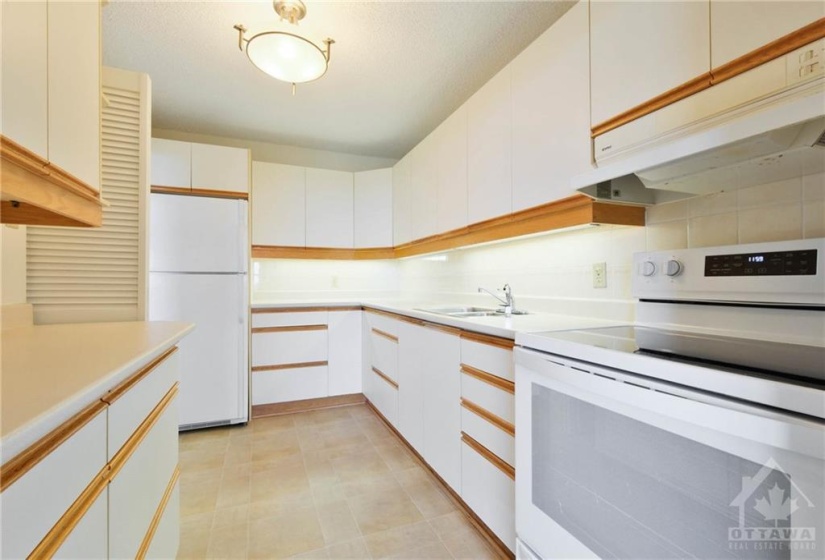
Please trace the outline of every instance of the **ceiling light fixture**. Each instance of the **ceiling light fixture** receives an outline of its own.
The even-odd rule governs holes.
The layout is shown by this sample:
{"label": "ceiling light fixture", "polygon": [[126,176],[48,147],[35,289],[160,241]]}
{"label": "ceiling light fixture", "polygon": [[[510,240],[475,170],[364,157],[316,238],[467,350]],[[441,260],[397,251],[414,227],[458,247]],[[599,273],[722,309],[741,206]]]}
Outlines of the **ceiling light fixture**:
{"label": "ceiling light fixture", "polygon": [[[245,38],[246,28],[239,23],[233,27],[239,31],[238,47],[241,51],[245,50],[250,61],[258,68],[267,74],[279,80],[291,83],[294,96],[296,84],[317,80],[325,74],[328,68],[331,46],[335,41],[330,38],[324,39],[325,51],[309,40],[298,35],[281,31],[268,31],[257,34],[248,39]],[[301,0],[275,0],[273,4],[274,9],[281,19],[295,25],[306,16],[306,7]]]}

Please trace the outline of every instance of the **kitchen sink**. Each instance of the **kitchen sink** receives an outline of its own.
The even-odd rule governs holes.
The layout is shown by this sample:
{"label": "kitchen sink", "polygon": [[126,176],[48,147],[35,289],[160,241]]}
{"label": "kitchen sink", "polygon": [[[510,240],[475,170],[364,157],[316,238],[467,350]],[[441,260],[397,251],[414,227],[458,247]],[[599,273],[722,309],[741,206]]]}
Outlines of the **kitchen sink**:
{"label": "kitchen sink", "polygon": [[[420,308],[418,310],[436,314],[459,318],[494,316],[504,316],[504,311],[499,309],[479,307],[469,306],[450,306],[452,307],[430,308]],[[512,315],[524,315],[528,312],[522,311],[514,311]]]}

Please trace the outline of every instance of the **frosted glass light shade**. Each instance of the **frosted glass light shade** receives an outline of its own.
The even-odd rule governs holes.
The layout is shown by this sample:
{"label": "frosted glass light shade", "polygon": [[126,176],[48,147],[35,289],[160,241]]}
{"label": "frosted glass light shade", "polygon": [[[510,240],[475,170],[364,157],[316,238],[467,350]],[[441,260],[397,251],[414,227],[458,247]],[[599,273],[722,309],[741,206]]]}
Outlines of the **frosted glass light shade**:
{"label": "frosted glass light shade", "polygon": [[246,49],[247,56],[254,65],[267,74],[282,81],[293,83],[302,83],[315,80],[323,76],[328,67],[328,61],[323,51],[313,43],[299,36],[282,32],[266,32],[254,36],[247,42]]}

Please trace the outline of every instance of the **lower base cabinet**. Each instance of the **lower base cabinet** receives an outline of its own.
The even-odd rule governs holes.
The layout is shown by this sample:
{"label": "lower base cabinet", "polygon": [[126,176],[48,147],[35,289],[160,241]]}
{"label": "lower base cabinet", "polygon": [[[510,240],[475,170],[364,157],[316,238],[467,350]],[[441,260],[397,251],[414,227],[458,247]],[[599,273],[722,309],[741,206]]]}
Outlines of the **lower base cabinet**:
{"label": "lower base cabinet", "polygon": [[464,442],[462,444],[461,454],[462,466],[462,499],[491,530],[513,551],[516,541],[515,524],[515,480]]}

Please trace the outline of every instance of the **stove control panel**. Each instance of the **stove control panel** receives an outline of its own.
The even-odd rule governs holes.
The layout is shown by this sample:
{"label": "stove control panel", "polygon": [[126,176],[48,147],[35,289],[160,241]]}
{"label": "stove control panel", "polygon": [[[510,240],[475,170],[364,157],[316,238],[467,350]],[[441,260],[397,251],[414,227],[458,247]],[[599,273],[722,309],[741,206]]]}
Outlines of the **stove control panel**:
{"label": "stove control panel", "polygon": [[817,249],[803,250],[711,255],[705,256],[704,276],[709,277],[732,276],[772,276],[815,275],[817,268]]}

